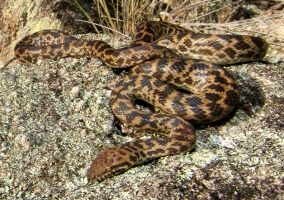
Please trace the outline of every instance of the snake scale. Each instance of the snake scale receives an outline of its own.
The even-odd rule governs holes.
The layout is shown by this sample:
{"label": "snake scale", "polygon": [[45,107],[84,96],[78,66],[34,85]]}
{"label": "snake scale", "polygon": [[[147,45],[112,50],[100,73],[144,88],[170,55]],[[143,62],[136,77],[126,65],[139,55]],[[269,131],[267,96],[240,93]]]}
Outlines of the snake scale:
{"label": "snake scale", "polygon": [[[34,33],[19,41],[15,47],[15,56],[22,62],[34,63],[39,59],[57,59],[67,57],[97,57],[107,65],[117,68],[133,67],[130,74],[117,83],[110,97],[110,106],[115,116],[123,122],[139,129],[150,130],[158,133],[159,135],[144,139],[138,139],[104,150],[95,158],[87,172],[87,177],[101,181],[108,177],[126,170],[133,166],[158,157],[189,151],[193,149],[196,139],[195,130],[191,123],[209,123],[220,119],[232,111],[238,102],[239,96],[238,86],[233,77],[224,69],[218,65],[261,60],[266,54],[268,47],[267,43],[263,38],[241,35],[195,34],[179,26],[163,22],[148,21],[139,25],[131,43],[127,46],[119,49],[115,49],[105,42],[97,40],[89,41],[82,41],[62,32],[55,30],[45,30]],[[135,103],[136,99],[141,99],[151,104],[162,112],[146,113],[136,108]],[[184,92],[175,89],[179,87],[190,92]]]}

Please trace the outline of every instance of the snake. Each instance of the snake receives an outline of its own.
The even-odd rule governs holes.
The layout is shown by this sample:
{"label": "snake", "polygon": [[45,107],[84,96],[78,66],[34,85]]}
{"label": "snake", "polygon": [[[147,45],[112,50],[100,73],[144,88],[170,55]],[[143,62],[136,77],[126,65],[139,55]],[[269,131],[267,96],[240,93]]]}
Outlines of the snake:
{"label": "snake", "polygon": [[[138,25],[130,43],[124,47],[116,48],[101,40],[81,40],[58,30],[43,30],[27,36],[18,42],[14,48],[15,58],[24,63],[35,63],[40,59],[49,59],[56,60],[61,58],[70,57],[78,58],[83,57],[96,57],[109,66],[115,68],[131,68],[129,73],[122,78],[115,86],[110,96],[109,105],[113,113],[121,122],[141,130],[147,130],[154,134],[150,137],[137,139],[105,149],[94,159],[86,174],[89,179],[100,181],[125,171],[132,167],[163,156],[173,155],[191,151],[194,147],[197,138],[193,124],[204,124],[213,122],[223,118],[234,110],[239,100],[239,95],[238,85],[233,77],[222,65],[227,65],[244,62],[261,61],[266,54],[269,45],[263,38],[246,35],[235,35],[195,33],[183,27],[165,22],[147,21]],[[137,108],[136,103],[139,99],[151,104],[155,108],[155,112],[147,112]]]}

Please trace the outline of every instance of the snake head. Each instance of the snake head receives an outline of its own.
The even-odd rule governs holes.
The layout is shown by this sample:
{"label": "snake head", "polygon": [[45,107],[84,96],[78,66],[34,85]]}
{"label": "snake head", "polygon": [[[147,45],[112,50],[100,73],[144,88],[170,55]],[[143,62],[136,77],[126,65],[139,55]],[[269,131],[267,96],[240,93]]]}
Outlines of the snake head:
{"label": "snake head", "polygon": [[100,182],[109,177],[115,174],[117,174],[126,170],[133,165],[129,162],[127,154],[119,149],[118,147],[115,148],[107,149],[100,153],[98,157],[94,159],[90,167],[87,172],[87,175],[88,179],[92,179],[96,180]]}

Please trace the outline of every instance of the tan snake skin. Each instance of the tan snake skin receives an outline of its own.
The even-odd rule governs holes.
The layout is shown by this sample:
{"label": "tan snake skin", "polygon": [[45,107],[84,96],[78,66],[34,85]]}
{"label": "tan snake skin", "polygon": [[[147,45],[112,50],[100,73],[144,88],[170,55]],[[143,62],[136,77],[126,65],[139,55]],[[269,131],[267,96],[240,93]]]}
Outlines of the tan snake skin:
{"label": "tan snake skin", "polygon": [[[117,118],[127,124],[132,125],[140,129],[158,132],[160,136],[136,140],[107,149],[100,153],[93,162],[87,173],[88,178],[101,181],[112,175],[126,170],[133,166],[158,157],[175,154],[191,150],[194,146],[196,139],[195,131],[191,123],[209,123],[220,119],[232,111],[238,102],[239,96],[238,86],[232,76],[217,64],[230,64],[234,63],[261,60],[267,52],[268,44],[262,38],[242,35],[222,35],[194,34],[183,28],[175,25],[162,22],[145,22],[138,26],[132,42],[129,46],[119,49],[115,49],[103,41],[82,41],[57,30],[46,30],[34,33],[21,40],[15,47],[15,54],[19,61],[34,63],[39,59],[57,59],[65,57],[97,57],[109,66],[120,68],[135,66],[131,70],[131,74],[127,76],[116,85],[110,97],[110,107]],[[136,108],[135,103],[136,99],[142,99],[159,109],[162,113],[145,113]],[[179,87],[190,92],[190,94],[176,90],[175,87]]]}

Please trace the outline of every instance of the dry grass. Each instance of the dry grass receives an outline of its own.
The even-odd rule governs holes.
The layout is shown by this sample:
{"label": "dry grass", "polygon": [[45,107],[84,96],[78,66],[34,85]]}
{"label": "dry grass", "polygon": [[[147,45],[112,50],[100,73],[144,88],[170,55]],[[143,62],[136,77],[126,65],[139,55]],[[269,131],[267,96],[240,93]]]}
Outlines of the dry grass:
{"label": "dry grass", "polygon": [[[143,21],[156,20],[162,20],[177,23],[191,23],[195,22],[202,23],[226,23],[237,20],[242,17],[250,18],[259,14],[262,12],[257,6],[257,2],[263,2],[261,4],[262,8],[270,5],[263,5],[266,1],[258,1],[253,4],[253,1],[247,0],[237,0],[233,1],[223,0],[111,0],[107,1],[103,0],[92,0],[97,13],[96,19],[92,19],[89,15],[80,5],[80,0],[64,0],[74,5],[80,9],[86,17],[90,23],[95,23],[94,28],[96,32],[102,32],[106,33],[113,32],[120,32],[126,34],[130,34],[134,31],[136,26]],[[274,1],[277,5],[278,0],[271,0],[270,3]]]}
{"label": "dry grass", "polygon": [[81,10],[87,18],[89,22],[94,23],[94,28],[96,32],[102,32],[100,30],[105,33],[112,32],[120,32],[128,35],[132,33],[137,25],[138,24],[144,21],[155,20],[161,20],[178,23],[185,22],[193,22],[197,21],[202,22],[217,22],[224,11],[232,10],[228,8],[236,8],[241,5],[241,0],[234,1],[234,3],[230,3],[230,1],[224,0],[184,0],[138,0],[112,0],[108,1],[100,0],[93,0],[95,7],[97,10],[98,16],[96,20],[91,19],[87,12],[84,11],[77,0],[65,0],[68,2],[73,4]]}
{"label": "dry grass", "polygon": [[[281,12],[283,1],[276,0],[266,1],[234,0],[236,1],[220,0],[133,0],[112,0],[108,1],[102,0],[93,0],[97,13],[97,19],[92,19],[89,15],[80,5],[79,0],[65,0],[79,8],[88,19],[87,23],[92,23],[96,33],[104,33],[121,34],[125,36],[131,35],[135,31],[135,27],[140,23],[144,21],[155,20],[162,20],[182,25],[196,32],[232,34],[247,34],[261,36],[267,39],[269,43],[279,47],[280,51],[284,44],[284,39],[282,34],[278,35],[274,33],[269,32],[269,28],[264,28],[275,21],[283,18],[283,11]],[[277,10],[277,5],[281,8]]]}

